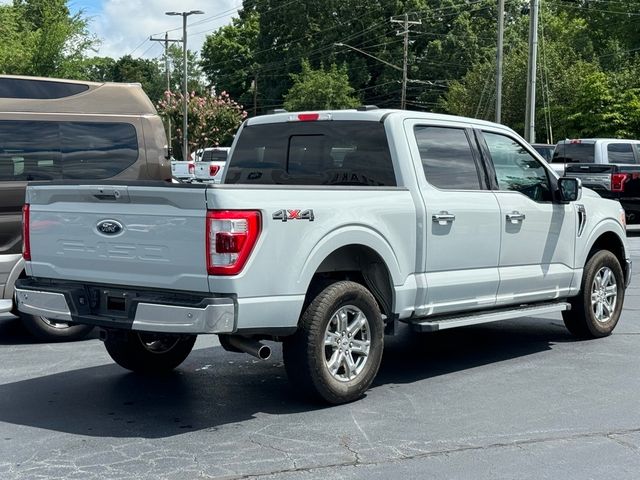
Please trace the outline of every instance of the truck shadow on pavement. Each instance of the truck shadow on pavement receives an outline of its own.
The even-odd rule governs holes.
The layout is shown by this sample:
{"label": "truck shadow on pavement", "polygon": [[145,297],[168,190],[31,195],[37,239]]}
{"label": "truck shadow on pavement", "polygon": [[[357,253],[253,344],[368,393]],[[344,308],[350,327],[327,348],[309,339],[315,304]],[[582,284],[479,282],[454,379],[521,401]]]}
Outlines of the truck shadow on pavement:
{"label": "truck shadow on pavement", "polygon": [[[98,437],[123,437],[162,438],[200,430],[215,431],[217,427],[249,420],[262,413],[277,415],[307,412],[328,407],[299,400],[288,382],[281,360],[280,348],[276,346],[272,359],[266,362],[258,361],[247,355],[228,353],[219,346],[195,350],[178,370],[164,376],[146,377],[130,373],[113,364],[77,369],[0,385],[0,422],[33,427],[59,432]],[[410,383],[549,350],[553,342],[573,341],[559,321],[528,319],[518,324],[512,323],[495,326],[479,326],[427,335],[413,335],[404,327],[396,337],[388,339],[381,368],[373,387],[385,389],[387,384]],[[61,357],[74,355],[74,348],[59,352]],[[96,350],[104,348],[94,340]]]}

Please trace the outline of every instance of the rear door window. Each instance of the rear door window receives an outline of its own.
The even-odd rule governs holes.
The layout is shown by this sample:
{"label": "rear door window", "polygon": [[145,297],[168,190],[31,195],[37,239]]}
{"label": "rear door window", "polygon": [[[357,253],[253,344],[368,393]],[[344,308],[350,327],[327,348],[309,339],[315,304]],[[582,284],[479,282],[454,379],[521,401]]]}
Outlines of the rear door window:
{"label": "rear door window", "polygon": [[384,126],[380,123],[371,121],[315,121],[311,122],[292,122],[245,126],[240,136],[230,159],[225,183],[232,184],[320,185],[389,186],[397,186]]}
{"label": "rear door window", "polygon": [[426,179],[432,185],[442,189],[477,190],[481,189],[480,175],[465,129],[455,128],[424,126],[415,126],[414,132]]}

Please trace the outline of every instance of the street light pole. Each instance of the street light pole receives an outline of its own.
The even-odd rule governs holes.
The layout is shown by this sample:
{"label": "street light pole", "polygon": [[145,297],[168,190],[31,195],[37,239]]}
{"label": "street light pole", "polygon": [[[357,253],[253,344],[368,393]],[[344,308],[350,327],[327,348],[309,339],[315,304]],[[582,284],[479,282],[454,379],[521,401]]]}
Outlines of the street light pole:
{"label": "street light pole", "polygon": [[188,141],[188,106],[189,94],[188,89],[187,66],[188,61],[187,54],[187,17],[196,14],[204,14],[204,12],[199,10],[194,10],[186,12],[165,12],[166,15],[175,16],[183,16],[183,37],[182,41],[183,45],[183,100],[184,104],[183,117],[183,160],[189,160]]}
{"label": "street light pole", "polygon": [[503,50],[504,28],[504,0],[498,0],[498,35],[497,42],[496,65],[496,93],[495,116],[495,123],[501,123],[502,93],[503,61]]}

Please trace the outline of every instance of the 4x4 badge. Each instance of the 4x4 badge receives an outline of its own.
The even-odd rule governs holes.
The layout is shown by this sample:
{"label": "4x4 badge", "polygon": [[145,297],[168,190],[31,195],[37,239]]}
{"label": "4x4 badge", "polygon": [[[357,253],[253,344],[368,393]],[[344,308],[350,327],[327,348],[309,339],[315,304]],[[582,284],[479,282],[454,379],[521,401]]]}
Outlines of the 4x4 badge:
{"label": "4x4 badge", "polygon": [[312,209],[302,210],[287,210],[283,209],[275,212],[272,216],[273,220],[281,220],[282,222],[286,222],[290,220],[303,220],[314,221],[314,214]]}

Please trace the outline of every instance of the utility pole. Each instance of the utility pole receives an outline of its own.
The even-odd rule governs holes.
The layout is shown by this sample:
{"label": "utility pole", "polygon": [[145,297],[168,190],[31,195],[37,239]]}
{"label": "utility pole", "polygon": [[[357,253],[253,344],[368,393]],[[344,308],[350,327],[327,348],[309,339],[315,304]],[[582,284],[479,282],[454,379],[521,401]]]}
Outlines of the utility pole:
{"label": "utility pole", "polygon": [[196,14],[204,14],[204,12],[199,10],[191,10],[193,11],[175,12],[165,12],[166,15],[175,16],[182,16],[183,20],[183,37],[182,41],[183,47],[183,99],[184,106],[183,117],[183,160],[189,160],[188,141],[188,103],[189,99],[187,71],[188,64],[187,51],[187,17]]}
{"label": "utility pole", "polygon": [[502,88],[503,64],[503,50],[504,28],[504,0],[498,0],[498,34],[496,60],[496,93],[495,116],[495,123],[501,123]]}
{"label": "utility pole", "polygon": [[[150,37],[150,41],[155,41],[164,42],[164,53],[165,67],[167,86],[167,91],[171,93],[170,73],[170,69],[168,52],[169,44],[173,42],[182,42],[182,39],[169,39],[167,31],[164,38],[156,38]],[[167,116],[168,137],[169,145],[169,152],[171,155],[172,139],[172,129],[171,120],[170,116]]]}
{"label": "utility pole", "polygon": [[402,71],[403,71],[401,104],[401,109],[406,109],[406,94],[408,75],[408,58],[409,36],[409,30],[411,25],[419,25],[423,22],[419,21],[409,21],[409,17],[408,13],[405,13],[402,20],[392,18],[390,19],[391,23],[398,23],[403,24],[404,29],[402,32],[398,32],[397,35],[404,35],[404,42],[403,65]]}
{"label": "utility pole", "polygon": [[540,0],[530,0],[530,16],[529,47],[528,76],[527,81],[526,109],[525,118],[525,125],[524,138],[530,143],[535,143],[535,110],[536,78],[537,49],[538,39],[538,22],[539,6]]}

